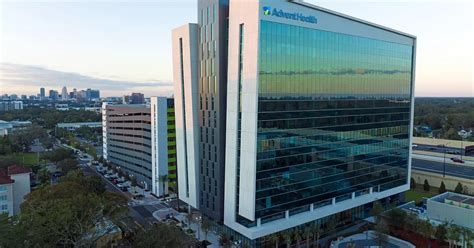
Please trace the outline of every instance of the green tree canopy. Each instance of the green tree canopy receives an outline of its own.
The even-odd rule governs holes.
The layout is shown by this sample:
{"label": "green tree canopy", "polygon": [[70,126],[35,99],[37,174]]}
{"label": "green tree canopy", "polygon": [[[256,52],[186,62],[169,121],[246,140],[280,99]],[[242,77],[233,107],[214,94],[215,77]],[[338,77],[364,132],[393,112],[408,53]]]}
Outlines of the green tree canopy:
{"label": "green tree canopy", "polygon": [[441,194],[447,191],[446,188],[445,183],[444,185],[444,181],[442,181],[440,186],[438,190],[439,193]]}
{"label": "green tree canopy", "polygon": [[427,179],[426,180],[425,178],[423,187],[424,191],[430,191],[430,185]]}
{"label": "green tree canopy", "polygon": [[148,229],[144,231],[138,233],[132,246],[138,248],[161,247],[184,247],[190,247],[194,244],[194,240],[179,229],[177,227],[168,225],[163,223],[159,223]]}
{"label": "green tree canopy", "polygon": [[457,193],[460,193],[460,195],[463,191],[463,187],[461,183],[459,181],[455,189],[456,194]]}
{"label": "green tree canopy", "polygon": [[122,217],[126,210],[126,200],[123,196],[97,188],[96,180],[85,176],[80,172],[73,172],[66,177],[58,185],[49,185],[32,192],[26,197],[25,201],[21,206],[21,212],[18,225],[24,230],[26,236],[26,240],[32,244],[37,244],[41,247],[70,246],[79,247],[90,246],[93,241],[86,238],[88,233],[105,220],[116,220]]}

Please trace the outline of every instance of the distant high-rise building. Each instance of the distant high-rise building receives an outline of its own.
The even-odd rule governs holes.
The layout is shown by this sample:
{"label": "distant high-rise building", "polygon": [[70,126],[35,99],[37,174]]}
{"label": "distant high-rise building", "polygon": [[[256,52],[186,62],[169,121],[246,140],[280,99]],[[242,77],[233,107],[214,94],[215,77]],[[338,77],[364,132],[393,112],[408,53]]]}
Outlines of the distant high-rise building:
{"label": "distant high-rise building", "polygon": [[27,100],[28,98],[28,96],[26,95],[21,95],[21,99],[23,100]]}
{"label": "distant high-rise building", "polygon": [[95,90],[88,88],[87,91],[87,98],[90,100],[96,99],[100,99],[100,92],[99,90]]}
{"label": "distant high-rise building", "polygon": [[73,90],[73,98],[76,98],[77,96],[77,90],[75,87]]}
{"label": "distant high-rise building", "polygon": [[132,93],[130,97],[130,104],[143,104],[145,102],[144,95],[145,94],[139,93]]}
{"label": "distant high-rise building", "polygon": [[66,87],[65,85],[62,89],[61,97],[62,101],[67,101],[68,99],[68,92]]}
{"label": "distant high-rise building", "polygon": [[46,96],[45,93],[45,88],[41,87],[43,88],[40,88],[40,97],[43,98]]}
{"label": "distant high-rise building", "polygon": [[124,95],[122,98],[122,104],[129,104],[130,102],[130,96],[128,95]]}
{"label": "distant high-rise building", "polygon": [[0,101],[0,112],[3,111],[19,110],[23,109],[23,102],[21,101]]}
{"label": "distant high-rise building", "polygon": [[59,91],[54,90],[50,90],[49,93],[49,98],[53,100],[57,100],[59,95],[58,92]]}
{"label": "distant high-rise building", "polygon": [[76,96],[76,100],[80,102],[83,101],[87,101],[88,99],[87,92],[84,90],[79,90],[81,91],[77,91]]}

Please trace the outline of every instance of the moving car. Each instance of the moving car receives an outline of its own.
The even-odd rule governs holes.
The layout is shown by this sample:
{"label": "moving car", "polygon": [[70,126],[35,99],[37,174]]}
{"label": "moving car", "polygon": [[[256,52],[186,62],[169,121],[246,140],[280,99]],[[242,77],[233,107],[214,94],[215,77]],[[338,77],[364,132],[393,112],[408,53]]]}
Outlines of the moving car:
{"label": "moving car", "polygon": [[458,163],[466,163],[464,161],[458,158],[451,158],[452,161]]}

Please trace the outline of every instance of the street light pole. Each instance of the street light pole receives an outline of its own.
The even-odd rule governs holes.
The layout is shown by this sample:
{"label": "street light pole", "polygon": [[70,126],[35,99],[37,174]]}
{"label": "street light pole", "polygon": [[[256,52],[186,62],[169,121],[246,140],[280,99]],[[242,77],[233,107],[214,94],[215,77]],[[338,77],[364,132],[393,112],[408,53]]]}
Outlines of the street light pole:
{"label": "street light pole", "polygon": [[446,163],[446,147],[444,150],[444,156],[443,171],[443,179],[445,177],[445,173]]}
{"label": "street light pole", "polygon": [[444,146],[444,156],[443,171],[443,178],[445,177],[446,171],[446,155],[447,147],[449,143],[446,143]]}

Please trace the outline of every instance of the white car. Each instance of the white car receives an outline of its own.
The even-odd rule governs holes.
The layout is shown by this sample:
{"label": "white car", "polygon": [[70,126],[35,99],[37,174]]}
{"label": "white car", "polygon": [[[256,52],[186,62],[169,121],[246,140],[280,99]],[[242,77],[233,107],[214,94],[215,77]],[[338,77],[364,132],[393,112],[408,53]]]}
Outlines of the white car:
{"label": "white car", "polygon": [[110,179],[118,177],[114,174],[107,174],[104,176],[106,179]]}
{"label": "white car", "polygon": [[130,186],[130,182],[126,181],[127,182],[118,183],[117,186],[120,187],[129,187]]}

